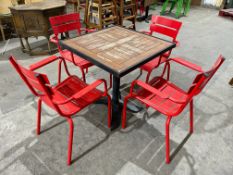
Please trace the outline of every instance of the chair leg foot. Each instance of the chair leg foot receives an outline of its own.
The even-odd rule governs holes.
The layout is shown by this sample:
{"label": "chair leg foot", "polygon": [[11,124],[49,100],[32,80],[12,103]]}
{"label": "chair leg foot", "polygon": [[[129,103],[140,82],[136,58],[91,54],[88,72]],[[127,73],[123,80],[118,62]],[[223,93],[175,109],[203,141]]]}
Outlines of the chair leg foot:
{"label": "chair leg foot", "polygon": [[165,137],[166,151],[166,163],[169,164],[170,162],[170,137],[169,133],[170,135],[169,131],[170,127],[169,129],[170,125],[170,123],[172,116],[168,116],[167,121],[166,119],[166,124],[165,129],[166,127],[165,132]]}
{"label": "chair leg foot", "polygon": [[69,136],[68,147],[68,151],[67,164],[68,166],[71,165],[72,155],[72,151],[73,137],[73,126],[74,128],[73,123],[71,116],[70,118],[67,118],[67,122],[68,120],[70,130],[69,131]]}
{"label": "chair leg foot", "polygon": [[42,102],[40,98],[39,97],[38,103],[38,107],[37,120],[37,135],[40,135],[41,123],[41,106]]}

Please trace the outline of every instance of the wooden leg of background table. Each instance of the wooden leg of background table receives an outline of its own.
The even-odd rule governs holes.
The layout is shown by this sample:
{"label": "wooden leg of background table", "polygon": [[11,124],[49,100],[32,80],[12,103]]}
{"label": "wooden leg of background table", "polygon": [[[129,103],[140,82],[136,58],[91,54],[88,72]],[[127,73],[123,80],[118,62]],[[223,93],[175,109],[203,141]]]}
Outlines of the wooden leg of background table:
{"label": "wooden leg of background table", "polygon": [[119,102],[120,92],[120,78],[115,76],[113,76],[113,82],[112,99],[112,117],[111,130],[113,130],[119,127],[120,126],[121,118],[121,114],[122,108]]}
{"label": "wooden leg of background table", "polygon": [[3,27],[0,23],[1,36],[2,34],[3,41],[5,41],[5,36],[3,28]]}

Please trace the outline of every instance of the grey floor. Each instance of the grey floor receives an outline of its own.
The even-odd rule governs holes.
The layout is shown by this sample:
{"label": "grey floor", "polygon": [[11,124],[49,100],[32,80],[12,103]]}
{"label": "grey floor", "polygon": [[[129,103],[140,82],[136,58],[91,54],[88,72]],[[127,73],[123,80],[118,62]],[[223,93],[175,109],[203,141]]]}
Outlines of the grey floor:
{"label": "grey floor", "polygon": [[[187,109],[171,122],[171,152],[178,150],[170,164],[164,164],[165,152],[164,135],[165,117],[152,109],[144,110],[136,114],[128,113],[128,126],[125,130],[119,129],[111,133],[106,126],[106,106],[100,105],[92,105],[82,111],[73,118],[75,124],[73,150],[73,163],[70,167],[66,166],[68,126],[65,120],[49,109],[44,106],[42,114],[42,133],[39,137],[35,134],[37,109],[36,100],[27,89],[9,63],[6,58],[11,54],[15,55],[21,64],[26,66],[43,58],[43,56],[35,56],[31,57],[21,52],[18,39],[12,39],[9,44],[4,55],[0,55],[0,170],[0,174],[12,175],[51,174],[100,175],[150,175],[155,174],[168,175],[211,175],[233,175],[233,89],[228,85],[228,81],[233,77],[233,20],[218,17],[218,10],[199,8],[192,8],[188,16],[180,19],[183,23],[178,39],[180,43],[179,47],[175,48],[172,55],[181,57],[203,66],[204,70],[210,68],[219,54],[223,54],[227,59],[202,93],[194,99],[195,104],[194,133],[189,137],[187,136],[189,127],[189,114]],[[189,86],[194,74],[188,70],[180,67],[173,67],[172,81],[178,84],[184,89]],[[130,82],[138,76],[140,71],[136,70],[123,78],[121,83],[123,95],[127,94]],[[108,74],[97,67],[92,67],[88,76],[88,83],[100,78],[108,78]],[[52,65],[40,71],[47,73],[52,82],[56,83],[56,65]],[[137,23],[137,30],[148,29],[148,23]],[[73,74],[80,75],[80,71],[70,64],[70,69]],[[5,42],[0,42],[0,52],[4,50]],[[160,70],[155,70],[152,74],[157,75]],[[145,74],[139,78],[145,80]],[[181,147],[181,143],[186,141],[186,143]],[[45,42],[41,39],[40,43]]]}

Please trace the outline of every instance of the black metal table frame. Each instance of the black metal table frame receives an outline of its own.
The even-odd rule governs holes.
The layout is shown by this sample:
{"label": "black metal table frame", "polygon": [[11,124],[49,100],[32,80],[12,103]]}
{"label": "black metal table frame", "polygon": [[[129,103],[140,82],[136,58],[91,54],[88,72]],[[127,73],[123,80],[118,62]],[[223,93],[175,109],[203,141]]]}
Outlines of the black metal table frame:
{"label": "black metal table frame", "polygon": [[[170,50],[175,47],[176,47],[176,44],[172,42],[156,37],[154,37],[172,44],[172,45],[154,54],[140,62],[132,66],[120,73],[117,72],[113,70],[107,66],[101,63],[100,63],[91,57],[88,56],[81,52],[80,52],[73,48],[68,46],[61,41],[59,42],[62,48],[65,49],[66,49],[79,56],[89,61],[95,65],[105,70],[113,75],[113,79],[112,102],[112,125],[111,129],[113,130],[119,126],[121,121],[121,106],[119,101],[120,97],[120,78],[144,64],[148,62],[162,54]],[[87,35],[90,34],[89,32]],[[106,29],[101,29],[104,30]],[[138,31],[133,31],[136,32]],[[150,36],[153,37],[155,36]]]}

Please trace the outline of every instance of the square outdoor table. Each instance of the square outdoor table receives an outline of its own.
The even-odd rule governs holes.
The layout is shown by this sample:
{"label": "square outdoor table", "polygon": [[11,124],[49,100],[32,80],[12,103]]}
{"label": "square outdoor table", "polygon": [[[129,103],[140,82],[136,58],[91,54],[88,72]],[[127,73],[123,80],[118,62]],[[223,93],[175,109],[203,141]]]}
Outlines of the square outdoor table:
{"label": "square outdoor table", "polygon": [[70,51],[89,61],[99,67],[112,74],[113,74],[112,106],[112,129],[117,127],[120,123],[121,119],[121,106],[119,102],[120,92],[120,78],[125,75],[156,57],[175,47],[175,43],[174,43],[150,36],[134,31],[117,26],[109,28],[70,39],[66,40],[60,42],[61,47]]}

